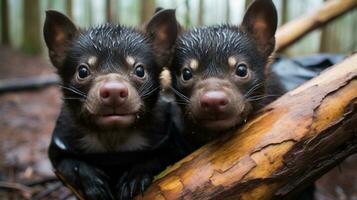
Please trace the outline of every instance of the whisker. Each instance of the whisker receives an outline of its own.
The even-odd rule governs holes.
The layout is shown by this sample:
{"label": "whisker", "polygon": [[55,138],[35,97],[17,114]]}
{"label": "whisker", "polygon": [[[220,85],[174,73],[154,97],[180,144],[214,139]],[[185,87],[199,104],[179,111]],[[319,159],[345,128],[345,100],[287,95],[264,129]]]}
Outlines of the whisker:
{"label": "whisker", "polygon": [[[84,95],[86,94],[75,87],[73,85],[69,84],[69,88],[74,90]],[[64,86],[64,85],[63,84],[63,86]]]}
{"label": "whisker", "polygon": [[263,86],[263,85],[262,81],[261,83],[256,84],[251,87],[246,93],[244,96],[245,97],[249,97],[250,94],[251,96],[251,94],[262,86]]}
{"label": "whisker", "polygon": [[246,99],[248,102],[256,101],[264,99],[270,97],[277,97],[281,95],[255,95],[257,96],[253,96]]}
{"label": "whisker", "polygon": [[145,99],[145,98],[149,96],[158,89],[161,88],[159,86],[155,88],[151,90],[150,90],[147,92],[141,95],[141,98]]}
{"label": "whisker", "polygon": [[138,90],[139,96],[144,97],[149,95],[153,93],[152,92],[156,91],[160,86],[155,87],[155,85],[151,82],[145,82]]}
{"label": "whisker", "polygon": [[84,100],[83,98],[73,97],[62,97],[62,99],[67,99],[71,100],[71,99]]}
{"label": "whisker", "polygon": [[[148,88],[152,87],[153,84],[150,82],[145,82],[138,90],[139,95],[141,93]],[[150,85],[150,86],[147,85],[151,84]]]}
{"label": "whisker", "polygon": [[85,98],[87,98],[87,96],[82,92],[77,90],[77,89],[70,87],[68,87],[61,85],[58,86],[60,87],[67,90],[68,91],[72,92]]}
{"label": "whisker", "polygon": [[176,94],[183,100],[187,102],[188,103],[190,103],[190,99],[180,92],[174,88],[170,86],[170,89]]}
{"label": "whisker", "polygon": [[83,98],[69,97],[63,97],[60,99],[65,100],[77,100],[83,102],[86,100]]}
{"label": "whisker", "polygon": [[185,102],[176,102],[177,105],[189,105],[189,103]]}
{"label": "whisker", "polygon": [[181,99],[176,99],[175,102],[180,103],[185,103],[189,104],[189,102],[180,100]]}

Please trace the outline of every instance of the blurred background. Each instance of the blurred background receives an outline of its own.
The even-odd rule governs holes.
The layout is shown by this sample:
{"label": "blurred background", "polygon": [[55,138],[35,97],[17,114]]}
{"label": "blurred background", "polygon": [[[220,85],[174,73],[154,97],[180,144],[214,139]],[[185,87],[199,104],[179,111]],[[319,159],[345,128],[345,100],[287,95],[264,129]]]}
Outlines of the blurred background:
{"label": "blurred background", "polygon": [[[47,52],[42,35],[42,28],[46,10],[51,9],[61,11],[74,20],[77,25],[84,28],[107,22],[118,23],[134,26],[138,26],[146,22],[152,15],[156,7],[175,8],[179,22],[186,28],[196,26],[226,23],[237,24],[241,22],[245,10],[252,0],[103,0],[0,0],[1,4],[0,21],[0,166],[0,199],[72,199],[72,195],[54,178],[46,153],[52,130],[62,102],[60,91],[54,84],[58,81],[57,77],[53,76],[55,71],[47,57]],[[357,50],[357,8],[354,9],[323,27],[310,33],[298,42],[281,52],[282,56],[291,57],[308,55],[320,53],[330,53],[348,55]],[[357,156],[351,156],[337,168],[331,171],[318,181],[316,195],[317,199],[324,199],[357,200]],[[297,18],[313,12],[324,4],[326,0],[273,0],[278,10],[279,18],[279,26]],[[52,85],[47,88],[43,85]],[[26,90],[30,88],[35,90]]]}
{"label": "blurred background", "polygon": [[[220,23],[226,23],[239,24],[242,19],[244,11],[252,0],[222,0],[218,1],[214,0],[33,0],[29,1],[23,0],[1,0],[1,42],[17,49],[20,49],[27,53],[34,54],[45,52],[44,44],[42,38],[42,26],[45,15],[45,10],[52,9],[60,11],[68,15],[81,27],[87,27],[103,23],[109,21],[115,23],[119,23],[136,26],[144,23],[149,19],[157,6],[165,8],[175,8],[177,11],[177,16],[180,23],[186,27],[201,25],[208,25]],[[324,28],[314,31],[298,43],[285,51],[286,55],[304,55],[322,52],[341,53],[349,53],[356,49],[357,21],[357,11],[352,11],[329,24]],[[278,10],[279,18],[279,26],[298,17],[311,12],[320,7],[327,0],[301,0],[297,1],[289,0],[273,0]]]}

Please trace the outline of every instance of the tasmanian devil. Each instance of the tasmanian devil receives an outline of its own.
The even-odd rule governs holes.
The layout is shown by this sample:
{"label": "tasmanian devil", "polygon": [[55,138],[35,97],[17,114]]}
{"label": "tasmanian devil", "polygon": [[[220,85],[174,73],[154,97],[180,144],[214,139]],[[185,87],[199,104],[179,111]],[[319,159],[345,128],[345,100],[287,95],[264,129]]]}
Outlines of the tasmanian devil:
{"label": "tasmanian devil", "polygon": [[271,0],[256,0],[250,6],[245,14],[241,25],[217,25],[206,27],[193,28],[179,35],[175,46],[175,50],[170,68],[172,80],[172,88],[176,95],[177,103],[181,109],[183,117],[184,129],[183,133],[185,140],[184,146],[190,151],[216,138],[231,132],[262,107],[284,93],[284,89],[277,78],[270,70],[271,59],[275,45],[275,33],[277,26],[277,11]]}
{"label": "tasmanian devil", "polygon": [[277,12],[271,0],[257,0],[248,9],[240,26],[230,25],[222,25],[194,28],[179,35],[176,45],[172,63],[170,67],[172,78],[172,87],[177,97],[177,101],[182,110],[185,127],[184,135],[188,142],[193,146],[197,147],[227,132],[245,121],[249,116],[271,100],[282,93],[280,86],[269,69],[270,62],[275,43],[274,35],[277,27]]}
{"label": "tasmanian devil", "polygon": [[49,156],[55,170],[56,175],[80,198],[89,199],[127,199],[133,197],[136,193],[145,189],[152,180],[153,176],[174,160],[176,155],[170,144],[170,104],[159,98],[159,74],[161,69],[168,61],[170,54],[170,50],[176,39],[177,27],[174,10],[163,10],[158,11],[142,30],[118,25],[107,24],[83,30],[79,29],[64,15],[55,11],[47,11],[44,27],[44,36],[51,62],[55,66],[62,81],[63,98],[64,102],[54,130],[49,150]]}

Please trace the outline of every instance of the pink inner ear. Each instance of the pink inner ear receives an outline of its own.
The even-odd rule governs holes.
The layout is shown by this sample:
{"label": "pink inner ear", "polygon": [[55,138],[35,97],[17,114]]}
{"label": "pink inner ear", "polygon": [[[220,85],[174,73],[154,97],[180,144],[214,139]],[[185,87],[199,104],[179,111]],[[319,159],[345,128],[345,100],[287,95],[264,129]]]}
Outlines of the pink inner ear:
{"label": "pink inner ear", "polygon": [[158,33],[158,39],[161,41],[166,41],[168,37],[166,33],[168,31],[166,29],[168,28],[165,26],[161,28],[160,29]]}
{"label": "pink inner ear", "polygon": [[270,39],[267,37],[270,37],[269,33],[267,33],[268,28],[266,23],[265,20],[259,19],[257,19],[254,25],[254,31],[258,40],[262,42],[264,42],[268,39]]}
{"label": "pink inner ear", "polygon": [[65,41],[66,37],[66,35],[61,28],[57,27],[54,27],[54,32],[55,34],[56,32],[55,37],[53,42],[57,45],[58,45],[62,44]]}
{"label": "pink inner ear", "polygon": [[65,39],[65,34],[63,32],[59,32],[55,37],[55,41],[53,41],[57,44],[63,43],[63,42]]}

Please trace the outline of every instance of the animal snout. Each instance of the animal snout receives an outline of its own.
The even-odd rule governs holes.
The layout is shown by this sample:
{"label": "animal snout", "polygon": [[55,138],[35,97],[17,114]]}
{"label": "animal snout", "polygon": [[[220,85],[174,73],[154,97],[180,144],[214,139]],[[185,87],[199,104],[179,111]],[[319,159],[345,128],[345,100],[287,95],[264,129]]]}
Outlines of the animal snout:
{"label": "animal snout", "polygon": [[227,106],[229,101],[226,93],[222,91],[209,91],[207,92],[206,92],[201,96],[200,101],[201,107],[205,109],[215,111],[219,111],[223,109]]}
{"label": "animal snout", "polygon": [[102,85],[99,91],[102,102],[107,105],[120,105],[124,103],[128,97],[129,93],[128,91],[128,87],[123,83],[119,82],[107,82]]}

